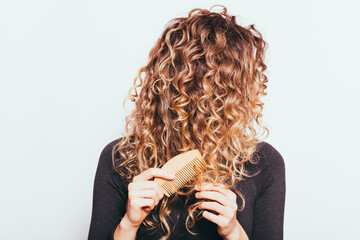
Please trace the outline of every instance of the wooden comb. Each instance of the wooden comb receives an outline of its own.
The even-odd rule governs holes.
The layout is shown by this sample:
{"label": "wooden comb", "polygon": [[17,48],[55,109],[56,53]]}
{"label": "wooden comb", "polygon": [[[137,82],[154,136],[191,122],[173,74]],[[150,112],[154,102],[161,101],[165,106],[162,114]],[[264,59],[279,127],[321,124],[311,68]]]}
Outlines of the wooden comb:
{"label": "wooden comb", "polygon": [[197,150],[191,150],[186,152],[179,154],[172,158],[165,164],[163,165],[162,169],[175,175],[175,179],[169,181],[159,178],[155,178],[155,179],[161,188],[164,194],[169,197],[173,194],[195,176],[205,169],[205,163],[199,151]]}

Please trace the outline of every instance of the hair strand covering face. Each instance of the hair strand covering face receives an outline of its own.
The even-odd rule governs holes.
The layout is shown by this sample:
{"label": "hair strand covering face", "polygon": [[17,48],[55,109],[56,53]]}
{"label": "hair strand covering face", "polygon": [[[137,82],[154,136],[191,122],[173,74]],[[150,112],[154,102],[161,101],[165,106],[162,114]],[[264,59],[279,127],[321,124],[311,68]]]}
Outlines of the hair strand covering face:
{"label": "hair strand covering face", "polygon": [[260,141],[258,137],[270,131],[261,124],[263,104],[258,98],[265,95],[267,78],[264,72],[267,68],[264,62],[265,52],[267,45],[259,31],[252,25],[245,27],[238,25],[234,16],[229,15],[225,6],[220,13],[198,8],[191,10],[187,17],[170,20],[161,36],[150,51],[148,63],[139,70],[139,75],[135,78],[133,87],[129,92],[129,98],[135,102],[135,109],[126,119],[126,134],[113,150],[113,164],[117,171],[130,182],[133,177],[152,167],[161,167],[170,159],[179,153],[198,148],[207,164],[207,170],[169,198],[164,197],[158,205],[159,215],[149,214],[143,223],[149,229],[154,230],[160,226],[166,234],[161,239],[170,239],[169,215],[179,195],[187,195],[186,204],[189,215],[186,219],[186,227],[190,233],[195,234],[191,229],[201,212],[196,208],[201,202],[191,201],[189,197],[194,193],[194,184],[202,182],[222,183],[235,191],[241,197],[243,204],[238,211],[242,211],[245,205],[245,199],[239,190],[233,186],[245,176],[250,177],[243,165],[247,162],[256,163],[255,155],[256,147]]}

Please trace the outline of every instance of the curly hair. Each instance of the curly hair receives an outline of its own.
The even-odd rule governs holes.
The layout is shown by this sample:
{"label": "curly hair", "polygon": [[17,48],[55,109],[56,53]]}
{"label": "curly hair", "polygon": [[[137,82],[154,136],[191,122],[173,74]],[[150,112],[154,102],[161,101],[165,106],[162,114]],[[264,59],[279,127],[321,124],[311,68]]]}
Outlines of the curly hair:
{"label": "curly hair", "polygon": [[[207,164],[207,170],[187,184],[171,197],[164,197],[156,207],[160,211],[157,216],[151,212],[143,222],[146,227],[154,230],[160,225],[166,234],[160,239],[170,239],[169,215],[179,194],[189,196],[193,193],[194,184],[201,182],[221,183],[230,188],[249,175],[244,167],[246,162],[256,163],[254,156],[259,138],[265,131],[268,138],[269,130],[261,123],[263,104],[259,98],[265,95],[267,77],[264,73],[267,67],[264,62],[267,45],[259,31],[252,25],[244,27],[236,23],[236,17],[227,14],[227,8],[221,5],[222,12],[211,12],[213,5],[210,10],[197,8],[190,11],[187,17],[175,18],[169,21],[164,31],[150,52],[147,64],[140,69],[128,96],[135,104],[135,109],[126,119],[126,133],[113,150],[113,164],[118,173],[130,182],[137,175],[149,168],[154,167],[160,168],[170,159],[179,153],[198,148]],[[190,233],[195,234],[190,230],[200,213],[197,207],[201,202],[195,202],[187,206],[186,228]],[[234,189],[244,202],[239,211],[244,210],[245,198],[236,187]]]}

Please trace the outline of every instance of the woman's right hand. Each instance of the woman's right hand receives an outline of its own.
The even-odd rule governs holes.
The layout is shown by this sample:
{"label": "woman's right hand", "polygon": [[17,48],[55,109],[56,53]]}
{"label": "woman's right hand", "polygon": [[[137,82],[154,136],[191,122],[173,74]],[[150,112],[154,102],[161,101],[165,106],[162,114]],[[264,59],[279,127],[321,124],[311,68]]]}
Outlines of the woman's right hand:
{"label": "woman's right hand", "polygon": [[167,180],[172,180],[176,177],[174,175],[163,170],[158,168],[151,168],[146,170],[140,174],[134,177],[132,182],[128,186],[128,195],[127,208],[126,213],[123,219],[129,227],[138,228],[146,217],[151,211],[159,202],[163,197],[163,193],[160,187],[156,181],[148,181],[154,177],[161,178]]}

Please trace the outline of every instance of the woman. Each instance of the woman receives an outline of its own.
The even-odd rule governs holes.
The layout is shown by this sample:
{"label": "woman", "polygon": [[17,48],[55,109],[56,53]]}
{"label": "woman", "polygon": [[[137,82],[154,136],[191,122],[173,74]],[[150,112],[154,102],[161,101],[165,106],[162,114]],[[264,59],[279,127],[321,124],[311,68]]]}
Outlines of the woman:
{"label": "woman", "polygon": [[[150,52],[148,64],[141,68],[129,96],[136,106],[132,114],[127,118],[126,135],[108,144],[101,153],[94,183],[93,210],[88,240],[116,239],[254,239],[277,240],[283,238],[283,223],[285,196],[285,171],[283,158],[275,148],[258,138],[261,130],[269,132],[261,123],[263,103],[258,99],[265,94],[267,78],[264,74],[266,67],[264,60],[266,43],[253,25],[243,27],[237,24],[235,18],[227,13],[227,9],[223,6],[223,12],[217,13],[204,9],[193,9],[186,18],[176,18],[170,21],[162,35]],[[197,148],[201,153],[206,164],[206,170],[190,181],[173,196],[167,198],[153,179],[155,177],[172,180],[174,176],[160,169],[167,161],[178,154]]]}

